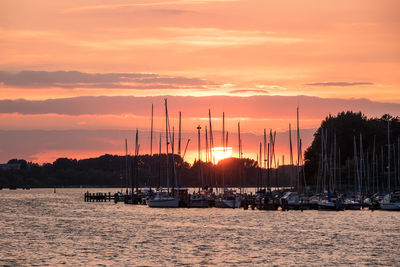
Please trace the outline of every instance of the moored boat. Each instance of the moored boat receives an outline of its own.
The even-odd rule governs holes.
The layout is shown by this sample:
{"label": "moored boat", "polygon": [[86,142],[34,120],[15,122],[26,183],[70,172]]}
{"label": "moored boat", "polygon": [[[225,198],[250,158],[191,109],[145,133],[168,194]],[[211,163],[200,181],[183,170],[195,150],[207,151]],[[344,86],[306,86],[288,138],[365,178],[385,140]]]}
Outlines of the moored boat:
{"label": "moored boat", "polygon": [[389,194],[385,195],[383,199],[380,203],[380,207],[382,210],[399,211],[400,211],[400,191],[399,191]]}
{"label": "moored boat", "polygon": [[344,206],[342,201],[336,194],[327,192],[329,193],[325,194],[322,198],[318,203],[318,209],[321,210],[326,210],[339,211],[344,210]]}
{"label": "moored boat", "polygon": [[241,200],[239,196],[235,194],[235,190],[231,190],[225,189],[223,194],[217,198],[215,200],[215,207],[220,208],[239,208],[241,204]]}
{"label": "moored boat", "polygon": [[169,195],[168,192],[158,191],[157,191],[153,197],[147,200],[147,203],[149,207],[156,208],[175,208],[179,207],[179,200]]}
{"label": "moored boat", "polygon": [[297,210],[301,209],[302,205],[300,198],[297,192],[287,192],[280,198],[280,202],[282,210]]}

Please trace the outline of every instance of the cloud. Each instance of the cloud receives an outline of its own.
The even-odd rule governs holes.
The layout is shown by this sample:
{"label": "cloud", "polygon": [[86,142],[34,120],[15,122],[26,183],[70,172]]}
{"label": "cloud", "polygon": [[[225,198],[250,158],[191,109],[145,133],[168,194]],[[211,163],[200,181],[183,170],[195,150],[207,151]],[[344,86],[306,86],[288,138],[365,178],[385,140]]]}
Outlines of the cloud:
{"label": "cloud", "polygon": [[168,6],[175,5],[198,4],[207,4],[215,2],[236,2],[239,0],[177,0],[173,1],[158,1],[152,2],[136,3],[114,4],[95,5],[87,6],[83,6],[76,8],[66,9],[63,13],[83,12],[85,11],[108,10],[123,9],[135,7],[147,7]]}
{"label": "cloud", "polygon": [[97,39],[83,39],[73,44],[86,48],[105,51],[128,50],[134,47],[162,47],[168,49],[175,48],[180,45],[184,50],[191,49],[216,48],[223,47],[259,46],[267,44],[276,45],[290,45],[308,42],[316,42],[311,39],[279,33],[255,30],[238,30],[207,27],[163,27],[155,29],[156,35],[147,36],[143,35],[136,36],[138,33],[133,30],[131,36],[118,36],[111,38],[104,39],[104,34],[100,35]]}
{"label": "cloud", "polygon": [[367,85],[373,85],[373,83],[371,82],[318,82],[314,83],[309,83],[305,85],[316,86],[350,86]]}
{"label": "cloud", "polygon": [[249,93],[264,94],[268,94],[270,93],[266,90],[258,89],[240,89],[238,90],[232,90],[228,92],[231,94],[240,94],[244,93],[245,94]]}
{"label": "cloud", "polygon": [[172,116],[182,111],[185,117],[206,117],[209,107],[215,115],[224,112],[229,117],[266,118],[279,118],[283,119],[294,118],[297,105],[300,105],[301,117],[309,119],[321,119],[330,114],[335,114],[342,111],[351,110],[356,112],[363,111],[365,115],[379,117],[386,113],[396,116],[400,115],[400,104],[375,102],[365,99],[345,99],[323,98],[304,96],[291,96],[257,95],[247,97],[222,95],[201,97],[187,96],[153,96],[149,97],[115,96],[110,97],[104,96],[94,97],[90,96],[42,100],[0,100],[0,113],[7,114],[13,113],[26,114],[61,114],[70,115],[101,114],[133,114],[137,116],[149,116],[149,108],[153,103],[162,117],[164,100],[168,97],[169,111]]}
{"label": "cloud", "polygon": [[247,30],[233,30],[217,28],[188,28],[166,27],[162,29],[177,36],[171,37],[170,42],[180,43],[186,45],[219,47],[228,46],[262,45],[267,43],[278,44],[290,44],[313,41],[312,40],[279,34],[273,32],[254,30],[253,31]]}
{"label": "cloud", "polygon": [[181,77],[172,77],[149,73],[86,73],[75,71],[57,71],[53,72],[43,71],[29,71],[31,70],[12,73],[4,71],[0,71],[0,84],[7,87],[28,88],[49,88],[53,87],[64,88],[96,88],[119,89],[136,89],[140,90],[151,89],[177,89],[182,88],[187,89],[200,87],[204,85],[208,85],[212,83],[202,79]]}

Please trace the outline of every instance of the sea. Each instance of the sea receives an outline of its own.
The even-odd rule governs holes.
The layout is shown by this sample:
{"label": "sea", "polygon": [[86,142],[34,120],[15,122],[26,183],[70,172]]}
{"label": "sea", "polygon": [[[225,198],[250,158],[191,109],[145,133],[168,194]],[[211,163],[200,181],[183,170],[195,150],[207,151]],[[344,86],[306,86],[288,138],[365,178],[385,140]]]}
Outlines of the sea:
{"label": "sea", "polygon": [[236,209],[190,209],[186,208],[172,209],[157,209],[144,206],[110,202],[84,202],[84,192],[116,192],[116,189],[57,189],[55,194],[53,189],[10,190],[6,189],[0,190],[0,265],[5,266],[166,266],[400,266],[400,212],[372,211],[367,210],[334,212],[330,211],[268,211]]}

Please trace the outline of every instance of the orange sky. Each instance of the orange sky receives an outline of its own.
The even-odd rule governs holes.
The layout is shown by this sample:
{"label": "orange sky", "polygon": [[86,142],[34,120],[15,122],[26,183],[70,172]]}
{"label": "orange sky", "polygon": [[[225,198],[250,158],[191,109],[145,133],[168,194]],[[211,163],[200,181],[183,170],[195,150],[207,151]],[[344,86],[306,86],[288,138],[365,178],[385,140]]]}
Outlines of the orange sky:
{"label": "orange sky", "polygon": [[[221,117],[222,110],[227,113],[229,131],[235,132],[237,122],[241,121],[243,131],[261,136],[264,128],[287,132],[289,122],[295,124],[297,103],[301,108],[301,127],[305,129],[317,128],[325,116],[345,109],[365,112],[367,116],[379,116],[387,112],[400,116],[400,18],[398,14],[400,2],[396,0],[309,1],[233,0],[145,0],[138,1],[102,0],[37,0],[2,0],[0,4],[0,122],[2,131],[55,130],[61,131],[106,129],[123,130],[139,128],[148,131],[151,102],[154,98],[172,95],[171,116],[176,126],[177,111],[182,111],[185,117],[183,129],[193,134],[197,125],[206,123],[208,108],[212,109],[215,117]],[[48,147],[29,152],[17,151],[0,143],[0,161],[5,161],[10,157],[28,157],[42,162],[56,156],[59,151],[72,158],[120,151],[119,146],[81,149]],[[162,130],[163,102],[158,99],[154,101],[156,111],[156,129]],[[141,97],[143,106],[140,110],[121,103],[131,96]],[[264,106],[251,98],[246,103],[230,96],[240,97],[257,96],[268,104]],[[255,142],[247,151],[254,156],[257,148]],[[106,103],[98,96],[109,96],[114,100]],[[60,99],[56,104],[48,104],[49,99]],[[200,106],[192,97],[203,99]],[[194,143],[189,149],[193,155],[196,147]],[[107,111],[101,111],[101,105],[108,106]],[[272,96],[284,97],[277,101]],[[304,100],[300,95],[312,97]],[[18,99],[27,100],[21,104]],[[74,71],[59,73],[55,71]]]}

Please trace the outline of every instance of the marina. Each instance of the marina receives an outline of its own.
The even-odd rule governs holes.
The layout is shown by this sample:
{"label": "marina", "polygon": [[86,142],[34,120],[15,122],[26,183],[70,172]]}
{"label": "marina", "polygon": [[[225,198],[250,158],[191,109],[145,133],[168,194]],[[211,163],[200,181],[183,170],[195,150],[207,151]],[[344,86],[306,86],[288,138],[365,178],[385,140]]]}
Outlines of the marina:
{"label": "marina", "polygon": [[[178,193],[179,197],[175,198],[171,196],[175,194],[173,189],[171,193],[165,190],[155,190],[145,188],[133,194],[133,198],[137,201],[131,202],[132,194],[125,195],[119,192],[113,194],[110,192],[106,193],[98,192],[94,193],[84,192],[84,202],[102,202],[113,201],[116,203],[120,202],[128,204],[146,205],[151,208],[229,208],[234,209],[236,208],[266,210],[279,210],[284,211],[295,210],[299,211],[308,210],[330,210],[334,211],[355,210],[367,209],[372,211],[380,209],[394,211],[400,211],[400,192],[395,192],[382,196],[377,195],[370,197],[361,198],[361,200],[355,200],[342,195],[329,194],[316,196],[301,196],[296,192],[277,190],[270,192],[263,190],[258,191],[253,194],[253,192],[240,194],[233,189],[227,190],[221,194],[217,194],[210,189],[196,192],[194,188],[193,194],[187,193],[191,190],[181,188]],[[248,190],[254,192],[254,188]]]}
{"label": "marina", "polygon": [[[197,179],[199,187],[190,194],[189,189],[180,187],[182,168],[189,140],[181,157],[181,112],[179,112],[178,140],[176,140],[174,128],[170,123],[167,97],[164,101],[165,115],[165,161],[164,170],[166,187],[161,187],[161,159],[162,137],[160,132],[158,161],[158,187],[140,188],[139,180],[143,180],[139,171],[140,154],[139,131],[136,130],[133,156],[129,156],[127,139],[125,139],[125,195],[123,192],[121,176],[121,190],[113,195],[114,203],[139,204],[154,208],[235,208],[266,210],[314,210],[336,211],[368,209],[372,211],[380,209],[400,212],[400,137],[391,138],[390,118],[383,116],[379,122],[387,140],[379,142],[387,146],[387,156],[383,156],[384,146],[381,146],[381,157],[382,167],[380,173],[376,152],[376,135],[374,135],[372,157],[368,157],[368,150],[364,149],[362,132],[359,133],[359,142],[353,137],[354,154],[352,159],[347,149],[347,185],[345,189],[342,181],[343,165],[341,158],[340,142],[348,142],[349,134],[338,141],[336,129],[328,131],[327,123],[346,123],[351,119],[365,120],[360,113],[346,112],[339,113],[336,118],[331,116],[325,120],[317,131],[312,145],[320,144],[320,150],[312,163],[319,167],[314,167],[313,188],[307,182],[310,178],[305,175],[306,162],[302,159],[312,152],[312,146],[303,154],[299,122],[299,107],[297,107],[296,144],[297,158],[295,162],[290,122],[288,131],[290,165],[285,165],[282,156],[282,165],[288,169],[289,182],[282,186],[279,160],[276,155],[276,131],[269,130],[269,139],[265,128],[263,141],[259,145],[259,151],[252,175],[257,187],[247,193],[244,185],[249,178],[244,172],[245,159],[242,158],[243,152],[240,123],[237,124],[237,159],[232,158],[232,148],[228,146],[228,133],[225,127],[225,112],[222,113],[221,147],[215,147],[211,111],[208,109],[208,130],[205,126],[205,146],[201,145],[201,125],[197,126],[197,137],[198,157],[193,166],[197,165]],[[111,193],[92,193],[86,192],[84,197],[85,201],[111,201]],[[240,187],[234,188],[227,186],[229,180],[233,183],[232,175],[235,171]],[[153,126],[154,106],[151,105],[151,138],[153,138]],[[150,156],[154,158],[152,153],[153,139],[150,139]],[[349,160],[354,166],[350,174]],[[396,118],[391,122],[396,125],[400,122]],[[391,139],[397,140],[397,144],[391,144]],[[389,171],[392,163],[394,167],[394,172]],[[175,152],[175,141],[179,150]],[[154,166],[154,160],[148,164]],[[388,170],[384,170],[384,161]],[[205,161],[201,160],[205,153]],[[354,181],[350,187],[352,177]],[[390,158],[393,150],[393,159]],[[275,188],[271,187],[274,182]]]}
{"label": "marina", "polygon": [[0,266],[138,266],[145,267],[194,266],[240,267],[255,266],[400,266],[400,48],[399,43],[400,1],[234,0],[40,0],[2,0],[0,27],[0,199]]}

